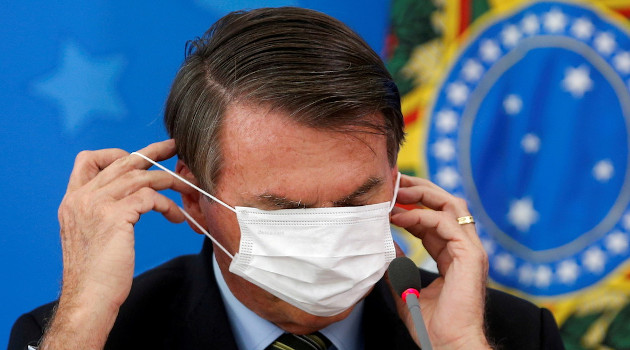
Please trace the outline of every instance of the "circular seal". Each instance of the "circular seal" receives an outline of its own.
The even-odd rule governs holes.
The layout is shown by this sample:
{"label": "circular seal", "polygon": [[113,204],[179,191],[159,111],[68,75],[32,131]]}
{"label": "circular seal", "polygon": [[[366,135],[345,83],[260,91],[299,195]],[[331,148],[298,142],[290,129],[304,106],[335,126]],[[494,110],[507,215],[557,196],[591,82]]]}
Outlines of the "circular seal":
{"label": "circular seal", "polygon": [[630,257],[630,151],[630,37],[627,29],[613,19],[585,5],[556,2],[535,2],[494,20],[470,38],[447,73],[430,112],[426,152],[428,171],[431,180],[453,193],[467,199],[477,222],[478,232],[490,259],[490,277],[500,284],[538,296],[553,296],[584,288],[597,282]]}

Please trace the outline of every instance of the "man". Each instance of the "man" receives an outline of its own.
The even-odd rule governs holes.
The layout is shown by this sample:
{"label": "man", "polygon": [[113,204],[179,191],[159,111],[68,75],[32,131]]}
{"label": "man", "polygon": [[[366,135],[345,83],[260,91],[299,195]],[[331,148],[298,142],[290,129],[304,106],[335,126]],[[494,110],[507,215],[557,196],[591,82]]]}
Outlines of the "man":
{"label": "man", "polygon": [[[458,219],[470,216],[465,203],[425,180],[402,175],[398,184],[396,156],[404,136],[398,91],[379,57],[347,26],[321,13],[297,8],[276,8],[229,14],[213,25],[204,37],[189,44],[187,57],[175,79],[165,109],[165,123],[173,140],[155,143],[133,154],[115,149],[79,153],[59,213],[63,254],[63,285],[59,301],[23,315],[14,327],[9,348],[24,348],[30,342],[41,349],[160,348],[265,349],[286,338],[342,349],[378,348],[414,349],[418,343],[411,318],[400,298],[393,295],[386,279],[377,283],[395,252],[387,227],[390,221],[417,236],[439,265],[440,277],[423,273],[425,286],[419,299],[429,336],[435,349],[540,348],[562,348],[551,313],[496,291],[486,292],[487,259],[472,224],[458,224]],[[209,235],[199,256],[180,257],[134,279],[134,225],[142,214],[154,209],[175,223],[187,220],[175,204],[157,192],[168,187],[180,192],[192,229]],[[177,174],[202,190],[205,194],[163,171],[146,171],[152,164],[178,154]],[[402,204],[422,203],[427,209],[388,209],[392,201]]]}

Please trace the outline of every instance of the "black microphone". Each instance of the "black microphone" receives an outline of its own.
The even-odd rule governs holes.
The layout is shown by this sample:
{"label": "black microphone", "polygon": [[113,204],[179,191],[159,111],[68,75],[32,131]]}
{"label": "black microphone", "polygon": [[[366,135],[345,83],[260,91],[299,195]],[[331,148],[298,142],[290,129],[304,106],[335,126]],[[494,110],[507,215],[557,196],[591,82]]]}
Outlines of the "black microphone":
{"label": "black microphone", "polygon": [[413,321],[422,350],[431,350],[432,348],[422,316],[418,299],[420,294],[421,286],[421,281],[420,274],[417,267],[413,261],[406,257],[398,257],[391,262],[388,268],[389,279],[395,291],[405,302],[412,316]]}

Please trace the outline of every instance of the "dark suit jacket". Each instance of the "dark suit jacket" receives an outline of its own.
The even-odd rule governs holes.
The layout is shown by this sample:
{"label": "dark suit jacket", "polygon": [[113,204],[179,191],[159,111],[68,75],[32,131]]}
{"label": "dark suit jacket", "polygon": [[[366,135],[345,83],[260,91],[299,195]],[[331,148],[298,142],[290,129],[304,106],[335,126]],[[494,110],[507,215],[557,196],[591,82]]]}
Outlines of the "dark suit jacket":
{"label": "dark suit jacket", "polygon": [[[201,253],[197,255],[183,256],[170,261],[135,278],[129,297],[122,307],[106,344],[106,349],[237,349],[227,316],[212,269],[212,246],[207,238]],[[489,290],[486,311],[488,336],[493,344],[502,349],[564,349],[555,322],[549,310],[539,308],[528,302],[495,290]],[[393,298],[385,282],[381,280],[366,298],[362,323],[366,349],[417,349],[406,328],[398,316]],[[23,315],[16,321],[11,333],[9,349],[25,349],[28,344],[35,345],[42,335],[46,325],[50,319],[55,303],[50,303]],[[437,275],[421,271],[423,285],[429,284]]]}

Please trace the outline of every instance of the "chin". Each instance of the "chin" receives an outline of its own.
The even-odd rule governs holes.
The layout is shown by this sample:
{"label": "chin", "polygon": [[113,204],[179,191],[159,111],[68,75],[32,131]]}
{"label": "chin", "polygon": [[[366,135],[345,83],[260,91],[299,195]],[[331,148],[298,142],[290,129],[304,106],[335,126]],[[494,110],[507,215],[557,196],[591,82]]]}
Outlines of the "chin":
{"label": "chin", "polygon": [[285,305],[287,310],[285,311],[286,321],[282,322],[275,322],[277,326],[283,329],[284,331],[295,334],[310,334],[326,327],[333,323],[343,320],[350,314],[354,307],[354,305],[337,315],[326,317],[313,315],[299,309],[283,302]]}
{"label": "chin", "polygon": [[220,261],[219,264],[228,286],[235,297],[248,308],[261,317],[273,323],[286,332],[297,334],[309,334],[325,328],[331,324],[345,319],[352,311],[356,304],[337,315],[327,317],[312,315],[282,300],[268,292],[248,281],[227,271],[227,265],[221,266]]}

